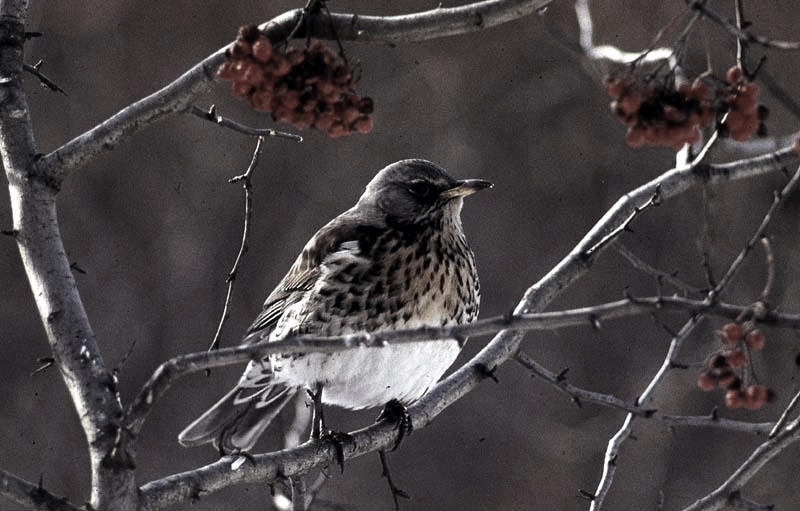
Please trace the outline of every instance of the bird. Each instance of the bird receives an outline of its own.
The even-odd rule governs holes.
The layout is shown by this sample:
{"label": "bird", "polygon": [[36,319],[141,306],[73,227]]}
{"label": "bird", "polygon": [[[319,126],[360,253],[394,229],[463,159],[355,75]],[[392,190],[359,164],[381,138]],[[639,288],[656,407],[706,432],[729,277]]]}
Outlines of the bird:
{"label": "bird", "polygon": [[[389,330],[445,326],[473,322],[479,314],[480,288],[474,255],[465,238],[460,215],[464,197],[493,186],[489,181],[478,179],[457,180],[441,167],[424,159],[406,159],[387,165],[370,181],[355,205],[319,229],[305,246],[285,276],[265,300],[262,309],[246,333],[245,339],[274,341],[297,335],[333,336]],[[458,355],[466,339],[440,339],[424,342],[351,349],[329,353],[299,353],[269,356],[250,361],[235,387],[179,434],[179,441],[184,447],[212,443],[222,453],[249,451],[284,406],[300,391],[320,389],[320,403],[356,410],[382,406],[392,402],[405,406],[418,399],[439,380]]]}

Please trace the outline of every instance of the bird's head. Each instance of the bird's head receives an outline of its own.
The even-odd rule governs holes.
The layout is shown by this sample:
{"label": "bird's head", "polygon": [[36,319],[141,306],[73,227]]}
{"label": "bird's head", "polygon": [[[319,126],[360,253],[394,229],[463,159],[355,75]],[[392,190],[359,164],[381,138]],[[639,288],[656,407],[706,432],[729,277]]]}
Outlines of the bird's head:
{"label": "bird's head", "polygon": [[447,174],[445,170],[431,162],[419,159],[410,159],[394,163],[381,170],[372,180],[359,200],[357,207],[370,210],[374,214],[381,215],[387,220],[401,224],[421,224],[442,219],[450,215],[458,217],[463,202],[463,198],[476,192],[494,186],[490,182],[480,179],[458,180]]}

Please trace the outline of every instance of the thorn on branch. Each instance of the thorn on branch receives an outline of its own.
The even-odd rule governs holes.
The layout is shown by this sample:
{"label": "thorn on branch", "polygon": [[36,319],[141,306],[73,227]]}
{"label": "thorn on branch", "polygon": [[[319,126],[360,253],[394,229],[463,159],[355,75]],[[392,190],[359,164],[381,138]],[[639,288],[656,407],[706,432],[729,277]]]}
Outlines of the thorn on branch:
{"label": "thorn on branch", "polygon": [[7,229],[9,230],[4,230],[0,231],[0,234],[7,235],[5,236],[15,237],[19,235],[19,230],[15,229]]}
{"label": "thorn on branch", "polygon": [[479,373],[482,378],[489,378],[495,382],[495,383],[499,383],[499,380],[496,375],[496,371],[497,367],[488,368],[485,364],[479,363],[474,366]]}
{"label": "thorn on branch", "polygon": [[46,370],[55,364],[55,359],[52,357],[41,357],[37,359],[38,363],[42,364],[38,368],[31,372],[30,376],[33,376],[37,374]]}
{"label": "thorn on branch", "polygon": [[593,501],[596,499],[596,495],[593,493],[583,489],[579,489],[578,492],[581,497],[588,501]]}
{"label": "thorn on branch", "polygon": [[207,111],[194,106],[189,112],[200,118],[217,124],[221,126],[250,136],[283,138],[299,142],[303,142],[303,137],[299,135],[267,128],[256,128],[248,126],[223,116],[216,114],[216,108],[213,104]]}

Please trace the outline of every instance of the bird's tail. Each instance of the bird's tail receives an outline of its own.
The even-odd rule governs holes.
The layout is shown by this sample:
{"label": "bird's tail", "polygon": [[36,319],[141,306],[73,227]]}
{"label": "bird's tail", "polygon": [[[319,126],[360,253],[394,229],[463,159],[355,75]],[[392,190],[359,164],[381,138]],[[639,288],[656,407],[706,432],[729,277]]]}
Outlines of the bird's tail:
{"label": "bird's tail", "polygon": [[286,404],[297,393],[297,389],[273,383],[254,393],[250,389],[237,386],[233,389],[202,415],[189,425],[179,434],[178,439],[183,446],[193,446],[213,442],[217,449],[226,453],[250,450],[269,424]]}

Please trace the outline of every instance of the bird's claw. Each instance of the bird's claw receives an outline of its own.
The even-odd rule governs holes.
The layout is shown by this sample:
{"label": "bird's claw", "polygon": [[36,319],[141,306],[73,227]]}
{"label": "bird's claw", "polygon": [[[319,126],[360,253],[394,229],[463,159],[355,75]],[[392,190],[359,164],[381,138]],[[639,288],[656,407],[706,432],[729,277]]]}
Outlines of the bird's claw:
{"label": "bird's claw", "polygon": [[413,426],[412,419],[406,407],[397,400],[393,399],[386,404],[375,422],[386,421],[395,423],[398,430],[398,435],[391,450],[393,451],[398,448],[406,436],[411,434],[413,430]]}

